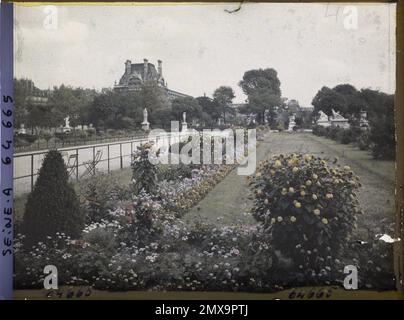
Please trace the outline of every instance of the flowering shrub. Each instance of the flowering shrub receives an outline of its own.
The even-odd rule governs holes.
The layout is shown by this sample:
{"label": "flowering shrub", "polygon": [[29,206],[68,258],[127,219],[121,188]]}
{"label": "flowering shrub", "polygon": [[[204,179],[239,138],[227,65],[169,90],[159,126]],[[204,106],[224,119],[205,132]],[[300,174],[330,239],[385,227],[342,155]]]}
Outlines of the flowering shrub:
{"label": "flowering shrub", "polygon": [[125,199],[129,199],[131,194],[129,187],[121,184],[119,180],[112,174],[100,173],[95,176],[82,181],[79,185],[79,193],[81,196],[81,203],[82,211],[86,213],[86,223],[99,222],[108,217],[110,211],[116,209],[117,202]]}
{"label": "flowering shrub", "polygon": [[158,237],[143,243],[131,243],[120,236],[125,223],[117,217],[116,223],[99,223],[95,226],[85,228],[84,240],[79,243],[75,242],[64,236],[59,239],[65,243],[61,247],[56,240],[50,245],[39,244],[40,248],[35,247],[30,251],[26,251],[16,242],[16,270],[15,284],[16,288],[43,288],[43,267],[51,262],[60,269],[59,285],[88,285],[100,290],[214,290],[237,291],[271,289],[270,283],[265,283],[259,277],[264,273],[258,273],[256,269],[250,268],[254,261],[260,261],[259,257],[252,259],[252,237],[258,233],[255,227],[231,226],[217,226],[200,222],[193,226],[188,226],[180,220],[169,215],[161,220],[161,232]]}
{"label": "flowering shrub", "polygon": [[252,211],[255,218],[263,224],[269,235],[269,239],[275,253],[274,258],[279,262],[284,262],[286,267],[295,270],[296,274],[305,280],[309,276],[311,280],[329,278],[335,267],[339,264],[341,255],[346,243],[349,239],[355,224],[356,214],[360,212],[357,197],[355,192],[360,185],[357,177],[348,166],[341,167],[327,161],[311,155],[292,154],[275,156],[260,163],[254,176],[250,182],[254,190],[255,200]]}
{"label": "flowering shrub", "polygon": [[391,290],[395,290],[395,277],[393,263],[393,244],[384,242],[376,239],[368,239],[370,240],[363,243],[352,243],[352,250],[355,257],[353,263],[358,266],[359,286],[366,289]]}
{"label": "flowering shrub", "polygon": [[157,179],[158,167],[152,163],[149,159],[150,151],[153,145],[149,143],[145,143],[137,147],[137,151],[133,154],[132,169],[132,187],[136,194],[143,190],[148,193],[152,193],[156,190]]}

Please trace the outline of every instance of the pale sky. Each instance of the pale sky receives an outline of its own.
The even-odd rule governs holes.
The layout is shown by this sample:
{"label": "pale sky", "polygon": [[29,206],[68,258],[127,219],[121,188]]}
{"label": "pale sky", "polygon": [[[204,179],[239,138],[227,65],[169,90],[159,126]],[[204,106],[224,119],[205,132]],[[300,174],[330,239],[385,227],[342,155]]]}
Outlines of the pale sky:
{"label": "pale sky", "polygon": [[99,89],[112,86],[124,73],[124,63],[128,58],[134,63],[141,63],[144,57],[156,65],[159,58],[163,61],[163,74],[169,88],[197,97],[205,93],[210,97],[216,88],[222,85],[232,86],[236,93],[235,102],[242,102],[246,99],[238,85],[245,71],[258,68],[274,68],[278,72],[283,97],[298,100],[302,106],[310,106],[312,98],[323,85],[331,87],[343,83],[350,83],[359,89],[365,87],[395,93],[395,4],[364,4],[356,5],[358,16],[356,29],[346,29],[354,23],[345,4],[243,4],[241,11],[230,14],[224,11],[237,8],[238,4],[210,5],[205,4],[153,5],[87,5],[57,5],[57,29],[44,28],[47,14],[44,6],[23,6],[15,3],[15,77],[31,78],[39,88],[44,89],[61,84]]}

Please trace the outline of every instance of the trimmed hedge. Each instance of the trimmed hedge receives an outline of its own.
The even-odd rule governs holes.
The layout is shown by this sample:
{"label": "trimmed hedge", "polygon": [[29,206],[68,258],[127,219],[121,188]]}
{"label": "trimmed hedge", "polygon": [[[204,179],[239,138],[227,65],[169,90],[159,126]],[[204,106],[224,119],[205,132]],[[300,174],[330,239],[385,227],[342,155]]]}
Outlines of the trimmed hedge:
{"label": "trimmed hedge", "polygon": [[75,191],[68,181],[68,173],[61,154],[55,150],[51,150],[46,154],[36,182],[33,189],[28,198],[25,208],[24,218],[22,227],[23,231],[26,236],[25,243],[29,246],[35,243],[42,242],[47,242],[48,236],[58,233],[63,233],[74,239],[80,238],[83,227],[85,218],[80,209],[79,201]]}

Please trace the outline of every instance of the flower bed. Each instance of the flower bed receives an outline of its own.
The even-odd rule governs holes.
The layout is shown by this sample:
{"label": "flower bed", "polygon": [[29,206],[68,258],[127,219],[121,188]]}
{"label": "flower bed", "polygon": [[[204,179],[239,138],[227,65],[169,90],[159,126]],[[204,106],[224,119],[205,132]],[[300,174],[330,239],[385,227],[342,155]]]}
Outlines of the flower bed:
{"label": "flower bed", "polygon": [[[355,223],[355,212],[358,207],[355,191],[360,185],[352,170],[312,155],[278,155],[262,162],[251,182],[256,204],[252,211],[258,222],[253,226],[237,225],[214,225],[199,221],[190,226],[181,220],[181,215],[205,196],[211,189],[229,173],[234,166],[203,165],[194,167],[188,177],[161,181],[157,185],[157,189],[151,194],[145,192],[133,193],[129,187],[124,188],[107,176],[97,177],[96,184],[87,183],[90,193],[83,193],[87,197],[82,206],[87,212],[87,223],[80,240],[73,240],[61,233],[49,235],[45,242],[40,242],[32,248],[22,246],[23,236],[17,235],[15,243],[15,288],[43,288],[43,267],[49,264],[57,266],[59,274],[59,285],[85,285],[102,290],[169,290],[270,292],[297,285],[319,285],[340,284],[344,278],[343,267],[349,264],[357,265],[360,272],[360,286],[390,288],[395,285],[390,268],[385,267],[387,249],[377,245],[355,248],[351,233]],[[377,279],[373,275],[376,269]]]}

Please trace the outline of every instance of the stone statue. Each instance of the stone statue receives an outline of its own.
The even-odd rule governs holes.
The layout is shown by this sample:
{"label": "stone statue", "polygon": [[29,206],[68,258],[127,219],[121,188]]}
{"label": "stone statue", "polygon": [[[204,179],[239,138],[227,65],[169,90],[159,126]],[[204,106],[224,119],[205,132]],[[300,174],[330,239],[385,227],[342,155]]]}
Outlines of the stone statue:
{"label": "stone statue", "polygon": [[324,112],[320,110],[319,113],[320,116],[316,122],[317,125],[324,127],[329,127],[331,124],[328,117]]}
{"label": "stone statue", "polygon": [[143,113],[144,118],[143,122],[148,122],[148,112],[146,108],[144,108]]}
{"label": "stone statue", "polygon": [[292,114],[289,118],[289,123],[288,130],[286,131],[292,132],[294,127],[296,126],[295,118],[295,114]]}
{"label": "stone statue", "polygon": [[341,114],[337,112],[333,109],[332,108],[333,119],[346,119],[341,115],[339,115]]}
{"label": "stone statue", "polygon": [[18,133],[21,134],[26,134],[26,129],[24,124],[21,124],[19,130],[18,128]]}
{"label": "stone statue", "polygon": [[150,122],[149,124],[148,120],[148,113],[146,108],[144,108],[143,113],[143,117],[144,117],[143,121],[141,125],[142,125],[142,129],[145,131],[148,131],[149,129]]}
{"label": "stone statue", "polygon": [[182,117],[183,115],[182,130],[183,131],[187,131],[187,127],[186,116],[186,112],[183,112]]}
{"label": "stone statue", "polygon": [[320,110],[319,113],[320,115],[319,120],[323,120],[328,121],[328,117],[324,112]]}
{"label": "stone statue", "polygon": [[62,128],[62,132],[65,133],[71,132],[71,129],[69,116],[64,119],[65,123],[65,124]]}
{"label": "stone statue", "polygon": [[348,119],[344,118],[341,114],[332,109],[332,117],[330,118],[331,124],[331,126],[339,127],[341,128],[348,129],[350,126]]}
{"label": "stone statue", "polygon": [[65,126],[63,127],[68,128],[70,128],[70,121],[69,116],[64,119],[65,121]]}

